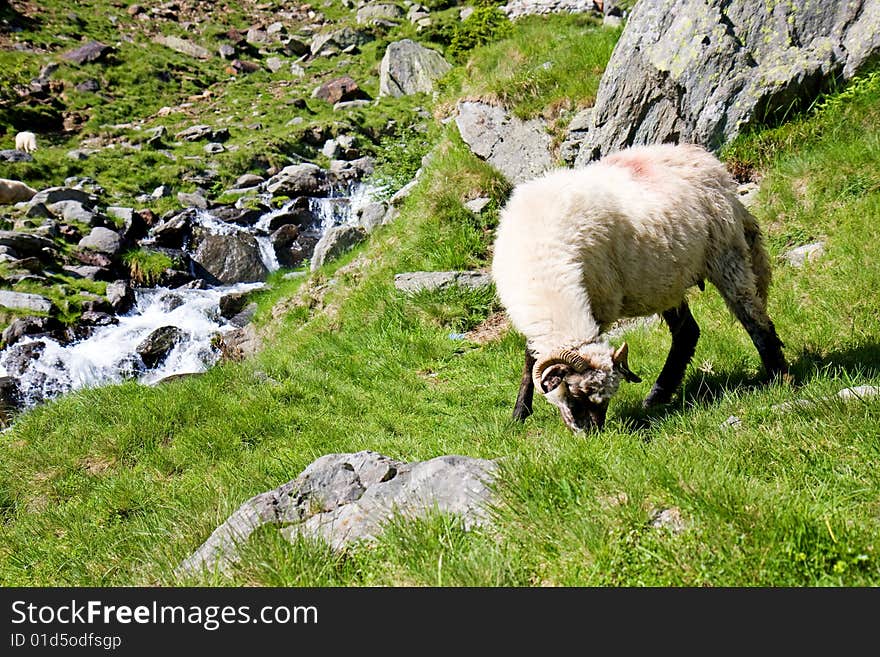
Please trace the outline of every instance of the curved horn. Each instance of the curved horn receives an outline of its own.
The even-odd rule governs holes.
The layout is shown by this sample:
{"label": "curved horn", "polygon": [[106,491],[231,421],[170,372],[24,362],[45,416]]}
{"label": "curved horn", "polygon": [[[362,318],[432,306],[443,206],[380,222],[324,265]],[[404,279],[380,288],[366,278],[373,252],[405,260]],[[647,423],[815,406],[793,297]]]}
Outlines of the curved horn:
{"label": "curved horn", "polygon": [[577,352],[567,349],[561,349],[553,352],[545,358],[536,362],[533,369],[533,380],[540,389],[541,377],[546,369],[555,364],[564,364],[570,366],[577,372],[583,372],[587,369],[588,364]]}

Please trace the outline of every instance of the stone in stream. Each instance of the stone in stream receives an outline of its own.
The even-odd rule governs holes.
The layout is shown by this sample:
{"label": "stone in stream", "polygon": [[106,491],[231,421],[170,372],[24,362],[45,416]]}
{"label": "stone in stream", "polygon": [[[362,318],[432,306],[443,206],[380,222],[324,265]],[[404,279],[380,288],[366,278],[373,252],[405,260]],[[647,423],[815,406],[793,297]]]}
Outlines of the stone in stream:
{"label": "stone in stream", "polygon": [[156,329],[144,340],[137,346],[136,351],[143,361],[147,368],[152,368],[160,364],[168,355],[171,350],[184,338],[185,334],[180,328],[173,326],[164,326]]}

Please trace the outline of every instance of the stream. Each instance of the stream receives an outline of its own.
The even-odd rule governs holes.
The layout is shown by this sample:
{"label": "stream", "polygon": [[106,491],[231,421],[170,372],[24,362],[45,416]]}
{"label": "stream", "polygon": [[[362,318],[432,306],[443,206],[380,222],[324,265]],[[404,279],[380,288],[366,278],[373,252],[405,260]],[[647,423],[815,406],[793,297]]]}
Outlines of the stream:
{"label": "stream", "polygon": [[[135,288],[135,303],[127,313],[117,316],[118,323],[99,327],[85,339],[64,344],[45,336],[23,337],[10,347],[0,351],[0,376],[12,376],[16,378],[23,407],[27,408],[72,390],[118,383],[132,378],[148,386],[172,375],[203,372],[217,362],[220,353],[212,344],[213,337],[237,327],[220,314],[220,301],[226,294],[251,291],[264,287],[264,282],[227,285],[198,289],[157,287]],[[258,244],[262,261],[269,273],[281,268],[267,229],[273,218],[287,211],[287,206],[264,213],[251,227],[222,221],[206,210],[196,211],[194,222],[210,234],[226,235],[241,231],[253,235]],[[372,200],[367,185],[356,185],[342,195],[310,199],[310,209],[318,220],[314,230],[322,236],[331,227],[353,222],[358,208]],[[152,368],[145,365],[137,349],[156,329],[167,326],[180,328],[179,338],[165,358]],[[22,363],[21,352],[30,349],[39,355]]]}

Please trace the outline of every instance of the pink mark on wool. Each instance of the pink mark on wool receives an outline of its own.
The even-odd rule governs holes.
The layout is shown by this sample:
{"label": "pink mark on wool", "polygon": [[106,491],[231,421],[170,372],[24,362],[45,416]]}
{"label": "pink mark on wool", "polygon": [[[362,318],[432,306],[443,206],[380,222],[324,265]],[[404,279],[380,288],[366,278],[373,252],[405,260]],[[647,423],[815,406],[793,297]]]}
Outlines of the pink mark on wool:
{"label": "pink mark on wool", "polygon": [[621,151],[606,156],[602,161],[612,165],[628,169],[633,177],[647,179],[652,177],[653,173],[653,161],[650,156],[640,153],[634,153],[625,151]]}

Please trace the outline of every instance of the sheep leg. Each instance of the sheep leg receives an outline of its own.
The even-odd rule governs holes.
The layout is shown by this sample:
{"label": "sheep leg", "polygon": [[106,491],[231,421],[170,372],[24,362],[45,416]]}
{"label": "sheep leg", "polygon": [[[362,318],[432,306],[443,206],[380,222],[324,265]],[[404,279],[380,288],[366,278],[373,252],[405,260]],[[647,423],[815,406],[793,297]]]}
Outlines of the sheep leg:
{"label": "sheep leg", "polygon": [[526,418],[532,414],[532,406],[534,387],[532,376],[533,369],[536,359],[533,353],[526,347],[525,354],[525,361],[518,395],[513,412],[513,419],[517,421],[524,422]]}
{"label": "sheep leg", "polygon": [[788,375],[788,367],[782,351],[783,344],[776,332],[775,327],[766,312],[758,308],[753,304],[737,299],[728,302],[728,306],[746,330],[759,354],[767,375],[771,379]]}
{"label": "sheep leg", "polygon": [[788,372],[788,367],[782,351],[783,344],[777,334],[773,323],[767,314],[764,300],[761,296],[763,290],[758,289],[753,272],[745,270],[740,263],[748,261],[742,254],[733,254],[727,261],[726,267],[722,267],[720,271],[728,275],[712,276],[712,282],[717,287],[730,311],[745,328],[760,356],[768,378],[784,377]]}
{"label": "sheep leg", "polygon": [[683,301],[680,306],[664,311],[662,315],[672,335],[672,344],[665,363],[657,380],[643,403],[644,408],[670,403],[673,395],[682,383],[686,369],[694,354],[700,334],[700,330],[691,313],[687,303]]}

